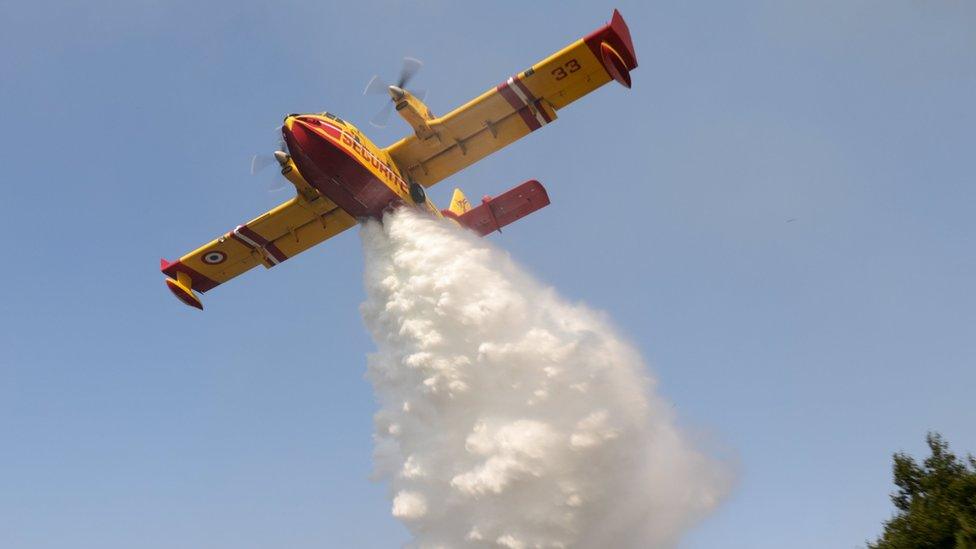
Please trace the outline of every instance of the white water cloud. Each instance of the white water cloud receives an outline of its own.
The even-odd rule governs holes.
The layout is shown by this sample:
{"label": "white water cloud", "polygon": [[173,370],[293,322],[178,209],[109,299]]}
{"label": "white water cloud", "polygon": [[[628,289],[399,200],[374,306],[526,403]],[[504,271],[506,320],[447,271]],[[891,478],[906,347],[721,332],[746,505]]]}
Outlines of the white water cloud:
{"label": "white water cloud", "polygon": [[504,252],[450,224],[404,209],[387,216],[383,224],[369,222],[362,230],[365,253],[367,301],[362,305],[362,314],[378,348],[368,359],[368,376],[377,394],[375,465],[377,476],[390,482],[394,513],[410,530],[417,548],[476,547],[481,548],[666,547],[719,503],[729,486],[725,469],[692,447],[674,422],[670,405],[654,394],[654,386],[638,353],[614,333],[601,316],[582,306],[570,304],[521,270]]}

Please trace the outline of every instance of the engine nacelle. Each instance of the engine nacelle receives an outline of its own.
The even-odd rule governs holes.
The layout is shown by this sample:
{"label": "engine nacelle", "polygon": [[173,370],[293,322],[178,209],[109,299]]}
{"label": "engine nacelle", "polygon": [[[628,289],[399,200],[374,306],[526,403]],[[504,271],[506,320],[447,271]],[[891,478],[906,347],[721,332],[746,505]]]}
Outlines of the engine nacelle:
{"label": "engine nacelle", "polygon": [[396,111],[414,130],[417,136],[422,139],[427,139],[434,136],[435,132],[428,126],[428,121],[433,120],[434,116],[426,105],[416,97],[406,90],[397,86],[389,86],[389,92],[395,104]]}

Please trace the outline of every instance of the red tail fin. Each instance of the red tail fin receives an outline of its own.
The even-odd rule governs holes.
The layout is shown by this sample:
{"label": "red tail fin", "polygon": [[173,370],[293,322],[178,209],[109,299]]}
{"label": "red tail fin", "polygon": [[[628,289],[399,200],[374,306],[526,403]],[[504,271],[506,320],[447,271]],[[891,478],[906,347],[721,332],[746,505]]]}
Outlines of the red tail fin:
{"label": "red tail fin", "polygon": [[550,204],[549,196],[542,184],[535,180],[530,180],[494,198],[486,196],[482,199],[482,204],[459,216],[445,210],[444,214],[455,219],[462,225],[484,236]]}

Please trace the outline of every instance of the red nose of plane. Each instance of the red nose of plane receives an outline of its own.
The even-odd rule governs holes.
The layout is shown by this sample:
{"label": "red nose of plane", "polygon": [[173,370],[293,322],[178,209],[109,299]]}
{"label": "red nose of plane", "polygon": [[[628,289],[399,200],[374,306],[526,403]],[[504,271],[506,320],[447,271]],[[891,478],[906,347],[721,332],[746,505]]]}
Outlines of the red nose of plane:
{"label": "red nose of plane", "polygon": [[314,186],[318,187],[317,182],[325,182],[336,171],[337,165],[347,158],[339,145],[343,138],[342,131],[334,125],[316,116],[308,115],[294,115],[286,118],[282,130],[288,150],[300,173]]}
{"label": "red nose of plane", "polygon": [[335,147],[335,143],[341,139],[341,134],[337,128],[315,117],[309,116],[296,116],[287,118],[282,129],[286,144],[293,158],[306,160],[314,160],[330,153]]}

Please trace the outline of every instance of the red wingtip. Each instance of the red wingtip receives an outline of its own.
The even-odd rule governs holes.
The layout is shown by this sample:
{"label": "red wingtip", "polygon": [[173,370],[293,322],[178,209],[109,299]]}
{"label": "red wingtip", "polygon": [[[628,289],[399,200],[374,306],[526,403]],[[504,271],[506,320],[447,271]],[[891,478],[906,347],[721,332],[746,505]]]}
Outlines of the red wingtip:
{"label": "red wingtip", "polygon": [[170,262],[164,258],[160,258],[160,271],[164,271],[170,267],[170,266],[174,264]]}
{"label": "red wingtip", "polygon": [[626,87],[631,88],[631,80],[629,72],[637,67],[636,55],[628,26],[618,10],[614,10],[611,21],[607,24],[584,38],[586,44],[597,58],[601,61],[611,78]]}
{"label": "red wingtip", "polygon": [[619,10],[615,9],[609,26],[613,33],[619,41],[619,45],[623,46],[623,51],[619,51],[624,58],[629,70],[635,69],[638,65],[635,50],[629,28],[626,22],[620,13]]}

